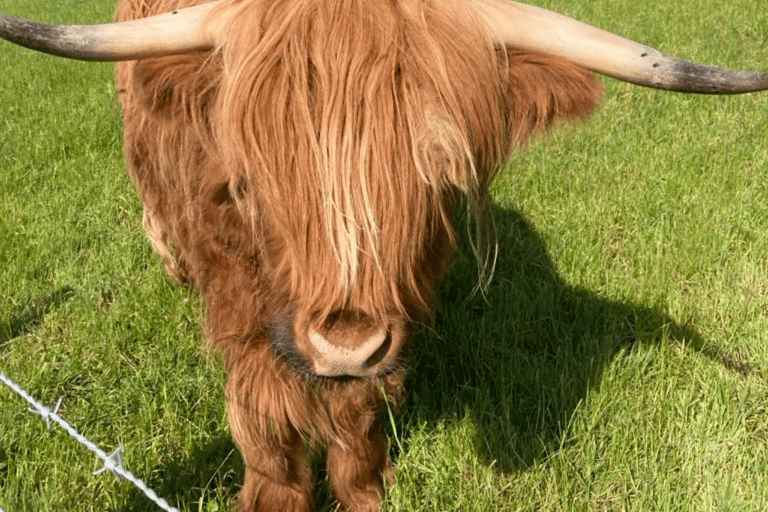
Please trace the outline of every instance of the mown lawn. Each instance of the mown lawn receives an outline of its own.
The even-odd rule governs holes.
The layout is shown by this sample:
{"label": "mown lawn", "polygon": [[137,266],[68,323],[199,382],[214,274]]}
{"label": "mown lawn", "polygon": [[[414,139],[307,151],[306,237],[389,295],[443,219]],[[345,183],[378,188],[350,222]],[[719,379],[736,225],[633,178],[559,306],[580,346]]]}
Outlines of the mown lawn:
{"label": "mown lawn", "polygon": [[[712,510],[763,511],[768,505],[768,93],[734,97],[695,97],[652,91],[607,80],[604,104],[589,121],[564,127],[538,140],[514,158],[494,188],[500,251],[495,275],[486,295],[472,295],[476,267],[466,250],[440,289],[442,301],[434,322],[425,325],[416,339],[407,402],[392,414],[389,430],[398,481],[388,494],[386,511],[620,511]],[[3,43],[0,47],[0,370],[50,407],[64,396],[59,414],[107,452],[122,444],[126,467],[182,511],[226,511],[242,480],[242,464],[227,431],[223,386],[225,376],[218,357],[201,343],[201,302],[188,291],[172,287],[141,233],[141,208],[122,164],[119,115],[110,65],[81,63],[37,55]],[[136,489],[106,473],[92,475],[100,466],[97,458],[55,426],[50,431],[19,397],[0,385],[0,508],[7,511],[156,511]],[[760,0],[683,0],[673,3],[621,0],[541,0],[540,4],[689,59],[734,68],[768,69],[768,12]],[[0,0],[0,12],[61,22],[96,22],[110,19],[114,6],[109,1]],[[321,510],[335,510],[322,483],[317,492]]]}

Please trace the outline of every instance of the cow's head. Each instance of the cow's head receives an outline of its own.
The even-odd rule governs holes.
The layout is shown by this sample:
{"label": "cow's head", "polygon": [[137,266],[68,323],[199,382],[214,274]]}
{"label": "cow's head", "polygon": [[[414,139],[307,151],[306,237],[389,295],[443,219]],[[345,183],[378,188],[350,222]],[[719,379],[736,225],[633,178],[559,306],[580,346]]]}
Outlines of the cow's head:
{"label": "cow's head", "polygon": [[[641,85],[687,92],[726,94],[768,89],[766,74],[733,72],[688,63],[557,14],[522,4],[500,0],[471,0],[456,4],[453,16],[443,9],[377,11],[366,18],[386,37],[365,37],[374,28],[345,22],[345,13],[308,12],[287,16],[291,3],[264,1],[258,10],[244,2],[224,0],[140,20],[92,27],[56,27],[0,16],[0,37],[37,50],[83,60],[125,60],[204,50],[217,52],[227,76],[219,82],[212,127],[229,186],[222,200],[232,200],[258,239],[259,261],[272,338],[278,351],[297,368],[314,375],[372,377],[395,368],[413,319],[428,311],[435,283],[446,268],[454,237],[450,219],[457,194],[464,193],[473,212],[483,212],[487,185],[506,148],[520,139],[503,108],[507,92],[494,60],[471,59],[473,46],[519,49],[559,57],[587,69]],[[259,27],[259,33],[237,30],[236,26]]]}
{"label": "cow's head", "polygon": [[[273,345],[292,365],[313,375],[371,377],[396,368],[412,322],[429,310],[435,283],[447,266],[454,235],[451,223],[456,195],[466,191],[473,211],[481,211],[491,169],[499,159],[508,138],[504,113],[502,83],[491,40],[441,11],[404,12],[396,3],[337,2],[333,9],[313,9],[310,1],[297,10],[286,1],[263,1],[260,9],[240,3],[233,15],[225,42],[217,49],[223,68],[217,99],[210,116],[229,184],[236,184],[243,193],[235,194],[240,211],[252,223],[260,261],[259,291],[264,300]],[[487,41],[484,60],[471,53]],[[263,27],[256,37],[251,27]]]}

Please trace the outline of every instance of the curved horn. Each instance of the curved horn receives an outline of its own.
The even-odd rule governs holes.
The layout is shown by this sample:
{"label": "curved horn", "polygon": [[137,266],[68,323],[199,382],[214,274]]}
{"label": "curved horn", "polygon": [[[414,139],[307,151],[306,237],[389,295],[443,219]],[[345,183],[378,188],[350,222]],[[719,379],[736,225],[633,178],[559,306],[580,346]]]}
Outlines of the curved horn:
{"label": "curved horn", "polygon": [[137,20],[99,25],[49,25],[0,14],[0,38],[19,45],[41,52],[74,59],[92,61],[117,61],[211,49],[215,46],[220,25],[210,22],[208,15],[221,1],[214,2]]}
{"label": "curved horn", "polygon": [[743,71],[732,71],[692,63],[661,53],[654,49],[556,13],[524,4],[505,0],[472,0],[481,15],[492,31],[492,36],[509,46],[558,56],[598,73],[624,81],[653,88],[692,93],[715,94],[734,94],[764,90],[768,89],[768,74]]}

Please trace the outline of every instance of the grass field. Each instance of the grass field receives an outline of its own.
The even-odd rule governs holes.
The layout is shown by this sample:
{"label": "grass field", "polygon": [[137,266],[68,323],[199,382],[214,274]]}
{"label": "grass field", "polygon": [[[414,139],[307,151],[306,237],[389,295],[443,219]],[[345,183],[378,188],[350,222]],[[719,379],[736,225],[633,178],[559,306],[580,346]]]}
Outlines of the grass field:
{"label": "grass field", "polygon": [[[459,258],[440,290],[442,301],[434,322],[424,326],[416,339],[406,403],[392,414],[388,431],[398,479],[386,498],[387,511],[768,511],[768,93],[734,97],[695,97],[652,91],[607,80],[604,104],[591,119],[547,134],[515,157],[494,188],[500,252],[496,273],[485,297],[471,294],[477,275],[469,253]],[[221,361],[201,344],[201,302],[188,291],[172,287],[142,234],[140,205],[125,172],[120,146],[121,130],[110,65],[72,62],[39,55],[2,43],[0,47],[0,370],[49,406],[64,396],[59,414],[108,452],[122,444],[126,467],[182,511],[224,511],[235,496],[243,476],[242,462],[227,432]],[[139,491],[107,474],[91,475],[100,467],[97,458],[62,432],[29,413],[25,402],[0,385],[0,508],[8,512],[157,510]],[[541,0],[540,4],[688,59],[727,67],[768,69],[768,13],[762,0],[594,1]],[[111,18],[112,1],[0,0],[0,12],[60,22],[97,22]],[[324,483],[317,490],[321,510],[335,510]]]}

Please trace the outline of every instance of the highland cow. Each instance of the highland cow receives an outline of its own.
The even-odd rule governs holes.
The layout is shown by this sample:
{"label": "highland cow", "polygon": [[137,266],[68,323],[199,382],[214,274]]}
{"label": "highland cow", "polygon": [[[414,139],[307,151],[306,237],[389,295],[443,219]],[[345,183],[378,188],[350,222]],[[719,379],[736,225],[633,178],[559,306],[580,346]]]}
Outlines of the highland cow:
{"label": "highland cow", "polygon": [[0,16],[0,37],[45,52],[80,59],[118,61],[117,90],[123,107],[125,157],[144,206],[144,226],[168,273],[178,282],[190,284],[205,297],[207,337],[221,350],[229,373],[227,392],[231,432],[246,462],[245,482],[239,500],[241,511],[309,511],[312,484],[306,449],[326,448],[331,487],[342,508],[353,511],[377,511],[390,471],[380,417],[382,406],[402,395],[407,341],[415,324],[433,308],[435,285],[448,267],[457,241],[452,212],[458,203],[466,204],[477,228],[473,240],[482,274],[491,271],[493,251],[487,227],[488,187],[499,167],[529,136],[563,118],[587,116],[599,100],[602,90],[592,71],[651,87],[702,93],[735,93],[768,88],[768,76],[694,65],[547,11],[503,0],[226,0],[204,4],[198,0],[121,0],[115,24],[90,27],[56,27]]}

